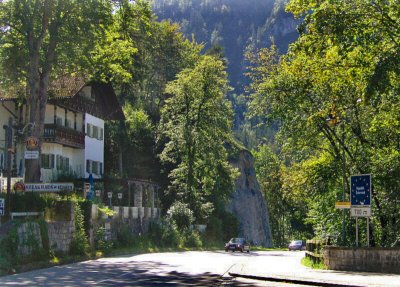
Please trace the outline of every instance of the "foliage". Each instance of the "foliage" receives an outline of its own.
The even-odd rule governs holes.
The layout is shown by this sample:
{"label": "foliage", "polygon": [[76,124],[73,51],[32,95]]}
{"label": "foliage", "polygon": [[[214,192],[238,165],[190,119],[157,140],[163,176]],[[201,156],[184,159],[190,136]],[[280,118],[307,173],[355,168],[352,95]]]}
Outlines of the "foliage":
{"label": "foliage", "polygon": [[190,228],[190,227],[193,223],[195,219],[193,215],[193,211],[188,208],[188,205],[180,202],[176,202],[168,209],[167,213],[168,219],[176,225],[179,230],[186,229]]}
{"label": "foliage", "polygon": [[[73,78],[75,83],[88,81],[87,75],[94,74],[90,70],[92,62],[90,56],[97,42],[102,39],[107,26],[111,24],[113,7],[111,1],[101,0],[80,2],[74,0],[56,1],[34,0],[13,0],[0,2],[0,77],[1,87],[8,95],[25,100],[29,108],[28,122],[35,124],[31,131],[32,135],[41,138],[43,134],[46,105],[48,100],[52,93],[58,96],[67,94],[69,96],[74,87],[65,88],[64,81],[68,78]],[[40,182],[40,160],[31,160],[26,162],[26,178],[28,182]],[[85,72],[81,72],[83,68],[87,68]],[[42,141],[38,141],[40,149]]]}
{"label": "foliage", "polygon": [[70,254],[72,255],[76,255],[80,256],[85,255],[89,248],[89,245],[84,226],[85,221],[83,212],[79,203],[75,201],[74,203],[73,201],[74,209],[74,216],[75,230],[73,238],[71,242],[70,249]]}
{"label": "foliage", "polygon": [[159,129],[162,137],[158,141],[168,140],[159,158],[165,163],[174,165],[174,169],[169,174],[171,181],[169,188],[169,193],[176,196],[178,200],[188,204],[197,220],[205,219],[211,212],[216,198],[225,198],[232,190],[235,171],[227,161],[227,152],[224,144],[230,138],[231,118],[232,112],[229,104],[224,96],[228,89],[226,75],[222,61],[210,56],[203,56],[193,68],[185,69],[178,75],[176,80],[168,84],[166,92],[172,96],[167,100],[161,112],[162,117]]}
{"label": "foliage", "polygon": [[28,212],[26,211],[35,212],[43,212],[46,206],[46,202],[44,198],[39,194],[32,192],[25,192],[23,193],[11,193],[11,202],[12,212]]}
{"label": "foliage", "polygon": [[301,264],[305,266],[313,269],[326,270],[327,268],[327,266],[322,262],[321,261],[315,262],[309,257],[305,257],[301,259]]}
{"label": "foliage", "polygon": [[108,241],[106,237],[106,232],[105,228],[101,226],[94,231],[94,244],[95,250],[98,250],[106,253],[110,251],[110,250],[113,246],[112,242]]}
{"label": "foliage", "polygon": [[[395,1],[305,1],[291,0],[286,9],[304,20],[300,28],[301,36],[290,48],[285,56],[279,57],[274,47],[261,50],[252,59],[255,64],[251,71],[253,93],[250,108],[252,115],[262,118],[270,125],[279,120],[280,126],[277,140],[279,144],[279,158],[285,167],[282,174],[282,192],[305,207],[301,213],[312,226],[318,236],[334,236],[337,243],[339,235],[338,228],[342,219],[333,208],[335,200],[347,201],[350,188],[349,177],[353,174],[373,173],[373,205],[374,215],[372,221],[374,225],[373,243],[389,247],[399,235],[398,222],[399,214],[397,209],[399,177],[393,175],[399,170],[398,151],[398,116],[399,98],[395,96],[399,90],[399,41],[399,4]],[[350,243],[355,239],[350,237]]]}

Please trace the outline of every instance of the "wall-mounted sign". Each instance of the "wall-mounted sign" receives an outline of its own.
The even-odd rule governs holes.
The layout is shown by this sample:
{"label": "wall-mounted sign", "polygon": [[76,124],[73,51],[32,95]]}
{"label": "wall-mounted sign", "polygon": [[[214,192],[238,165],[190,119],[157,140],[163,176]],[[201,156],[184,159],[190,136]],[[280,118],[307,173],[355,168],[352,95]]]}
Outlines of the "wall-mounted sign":
{"label": "wall-mounted sign", "polygon": [[101,193],[101,191],[100,190],[96,190],[95,195],[96,193],[96,197],[100,197]]}
{"label": "wall-mounted sign", "polygon": [[21,182],[16,182],[14,185],[14,190],[17,192],[21,192],[25,191],[25,184]]}
{"label": "wall-mounted sign", "polygon": [[25,183],[25,191],[28,192],[54,192],[69,191],[67,192],[73,191],[74,187],[74,183]]}
{"label": "wall-mounted sign", "polygon": [[29,137],[28,137],[26,141],[26,145],[27,149],[33,149],[38,148],[39,143],[38,142],[38,138],[31,136]]}
{"label": "wall-mounted sign", "polygon": [[124,195],[122,193],[118,193],[118,199],[122,199],[122,195]]}
{"label": "wall-mounted sign", "polygon": [[26,159],[39,159],[39,151],[37,150],[25,150],[24,157]]}

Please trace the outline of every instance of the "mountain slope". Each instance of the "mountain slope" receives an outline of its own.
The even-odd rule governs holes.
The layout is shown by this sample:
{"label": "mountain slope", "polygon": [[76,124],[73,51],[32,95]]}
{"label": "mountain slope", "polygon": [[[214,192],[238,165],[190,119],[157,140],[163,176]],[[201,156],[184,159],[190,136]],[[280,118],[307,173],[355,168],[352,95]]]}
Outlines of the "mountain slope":
{"label": "mountain slope", "polygon": [[207,50],[214,45],[222,46],[228,62],[228,71],[231,85],[237,94],[243,92],[247,80],[244,75],[247,64],[244,57],[245,50],[249,48],[258,48],[270,46],[272,37],[282,54],[286,51],[289,44],[297,38],[297,33],[296,29],[297,23],[292,16],[284,12],[285,0],[190,0],[153,0],[152,4],[154,11],[160,20],[168,19],[181,25],[183,33],[190,38],[194,37],[199,42],[203,42]]}

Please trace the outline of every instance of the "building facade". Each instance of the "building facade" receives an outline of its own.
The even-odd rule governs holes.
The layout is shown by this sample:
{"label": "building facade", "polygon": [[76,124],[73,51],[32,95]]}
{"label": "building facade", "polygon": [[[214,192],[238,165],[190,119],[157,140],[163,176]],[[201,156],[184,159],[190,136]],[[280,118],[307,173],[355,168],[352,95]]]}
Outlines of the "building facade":
{"label": "building facade", "polygon": [[[110,120],[123,120],[124,116],[111,85],[105,84],[91,83],[82,86],[78,89],[72,90],[69,94],[59,95],[55,94],[50,97],[46,107],[42,145],[39,155],[41,162],[41,182],[52,182],[65,175],[77,178],[87,178],[91,173],[94,179],[102,179],[104,171],[104,122]],[[12,97],[5,97],[0,99],[0,123],[3,128],[0,132],[0,170],[3,176],[8,173],[7,156],[6,126],[12,126],[13,134],[12,144],[11,169],[13,177],[23,177],[25,173],[25,162],[30,159],[26,152],[26,140],[29,135],[30,129],[33,124],[28,122],[29,115],[27,106],[24,102]]]}

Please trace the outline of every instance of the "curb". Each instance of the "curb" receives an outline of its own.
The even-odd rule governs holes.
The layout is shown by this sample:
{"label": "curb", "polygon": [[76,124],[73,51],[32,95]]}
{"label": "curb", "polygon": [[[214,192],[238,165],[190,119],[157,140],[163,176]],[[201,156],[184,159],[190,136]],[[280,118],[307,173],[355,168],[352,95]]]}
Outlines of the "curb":
{"label": "curb", "polygon": [[335,287],[365,287],[365,285],[357,285],[346,283],[329,282],[320,280],[312,280],[312,281],[305,279],[294,279],[282,276],[264,276],[248,275],[240,274],[232,272],[228,272],[229,275],[233,277],[239,277],[248,279],[264,281],[279,282],[289,283],[296,284],[300,284],[312,286]]}

